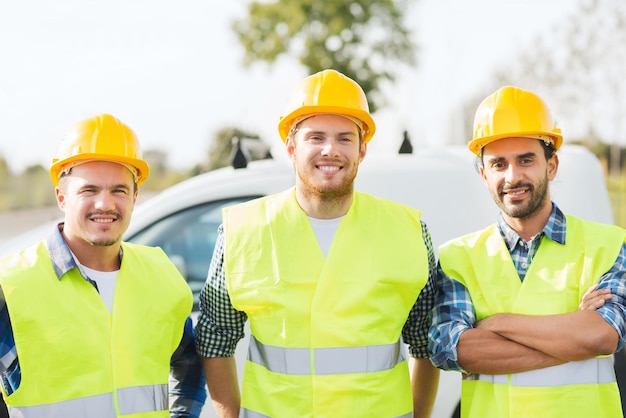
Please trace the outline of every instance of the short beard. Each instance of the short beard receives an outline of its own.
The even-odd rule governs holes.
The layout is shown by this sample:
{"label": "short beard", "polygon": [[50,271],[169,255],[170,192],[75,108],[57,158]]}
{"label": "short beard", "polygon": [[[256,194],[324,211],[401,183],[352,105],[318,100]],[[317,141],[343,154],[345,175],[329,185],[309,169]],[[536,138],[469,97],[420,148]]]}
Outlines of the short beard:
{"label": "short beard", "polygon": [[499,191],[497,196],[494,196],[497,205],[508,217],[519,219],[526,219],[531,217],[541,210],[547,202],[548,182],[547,178],[545,178],[537,185],[536,189],[532,184],[521,184],[516,187],[528,187],[531,193],[531,199],[526,205],[522,206],[507,207],[503,202],[501,188]]}
{"label": "short beard", "polygon": [[115,245],[120,242],[120,238],[118,238],[114,240],[108,240],[90,241],[91,246],[102,247],[106,247]]}

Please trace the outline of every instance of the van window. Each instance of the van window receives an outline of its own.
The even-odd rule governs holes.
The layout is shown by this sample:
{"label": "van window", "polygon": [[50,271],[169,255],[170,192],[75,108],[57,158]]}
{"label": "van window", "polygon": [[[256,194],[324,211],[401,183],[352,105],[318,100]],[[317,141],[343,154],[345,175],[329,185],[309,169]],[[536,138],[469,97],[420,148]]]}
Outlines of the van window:
{"label": "van window", "polygon": [[186,279],[194,295],[194,310],[198,310],[198,302],[199,294],[205,282],[217,236],[217,231],[221,221],[221,211],[224,207],[249,200],[258,196],[251,196],[206,203],[202,205],[191,207],[175,213],[169,214],[125,240],[126,241],[144,245],[161,247]]}

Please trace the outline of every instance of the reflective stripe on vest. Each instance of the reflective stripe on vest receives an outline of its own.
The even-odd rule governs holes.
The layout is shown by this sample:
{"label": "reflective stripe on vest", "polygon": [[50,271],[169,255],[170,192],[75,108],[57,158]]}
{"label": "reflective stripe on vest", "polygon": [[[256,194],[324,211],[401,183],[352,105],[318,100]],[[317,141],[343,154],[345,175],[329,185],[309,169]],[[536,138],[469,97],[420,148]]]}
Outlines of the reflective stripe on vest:
{"label": "reflective stripe on vest", "polygon": [[[245,408],[241,408],[239,415],[239,418],[271,418],[268,416]],[[414,417],[412,412],[396,417],[392,417],[395,418],[410,418]]]}
{"label": "reflective stripe on vest", "polygon": [[168,388],[167,384],[140,386],[118,389],[118,404],[120,412],[122,415],[156,411],[169,410]]}
{"label": "reflective stripe on vest", "polygon": [[391,369],[401,362],[406,360],[406,355],[401,340],[393,344],[351,347],[319,348],[312,349],[304,348],[286,348],[263,344],[251,335],[249,345],[248,360],[258,364],[273,372],[292,375],[309,375],[314,374],[311,370],[310,354],[312,350],[314,362],[315,374],[322,375],[375,372]]}
{"label": "reflective stripe on vest", "polygon": [[588,384],[603,384],[612,383],[616,381],[612,360],[609,356],[601,358],[594,358],[583,361],[577,361],[540,369],[508,375],[507,374],[495,375],[479,374],[481,375],[471,375],[464,380],[478,380],[494,384],[509,384],[509,375],[511,385],[521,387],[543,387]]}
{"label": "reflective stripe on vest", "polygon": [[97,395],[81,398],[73,399],[52,404],[16,407],[8,407],[10,416],[15,416],[23,418],[38,418],[42,417],[53,418],[82,417],[87,416],[86,413],[91,418],[111,418],[117,416],[113,407],[113,397],[111,393],[106,394]]}
{"label": "reflective stripe on vest", "polygon": [[[112,393],[91,396],[64,401],[51,404],[19,407],[9,407],[10,415],[25,418],[38,418],[43,417],[52,418],[82,417],[87,416],[91,418],[112,418],[117,416],[113,406],[114,405]],[[121,415],[133,414],[168,410],[168,385],[155,385],[151,386],[142,386],[118,389],[118,403]]]}

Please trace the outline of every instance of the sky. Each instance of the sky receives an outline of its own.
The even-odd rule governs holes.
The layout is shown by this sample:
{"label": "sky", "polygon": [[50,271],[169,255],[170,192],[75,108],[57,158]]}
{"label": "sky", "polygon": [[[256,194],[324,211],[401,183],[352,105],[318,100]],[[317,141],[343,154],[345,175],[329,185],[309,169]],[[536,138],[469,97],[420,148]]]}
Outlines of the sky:
{"label": "sky", "polygon": [[[130,126],[137,134],[144,149],[159,149],[166,152],[171,166],[182,170],[205,161],[213,134],[223,127],[234,126],[259,134],[272,148],[273,155],[278,158],[284,154],[276,125],[292,88],[309,73],[292,58],[284,57],[271,66],[261,62],[247,69],[242,66],[243,51],[230,27],[232,20],[245,15],[248,0],[106,0],[0,0],[0,153],[15,172],[35,163],[48,167],[64,132],[77,121],[101,113],[111,113]],[[484,83],[497,67],[505,64],[541,34],[560,24],[580,6],[579,0],[418,0],[408,11],[407,24],[413,31],[419,48],[417,69],[403,69],[396,85],[385,90],[390,105],[374,114],[378,129],[368,153],[395,152],[406,129],[417,146],[438,146],[460,133],[459,109],[465,99]]]}

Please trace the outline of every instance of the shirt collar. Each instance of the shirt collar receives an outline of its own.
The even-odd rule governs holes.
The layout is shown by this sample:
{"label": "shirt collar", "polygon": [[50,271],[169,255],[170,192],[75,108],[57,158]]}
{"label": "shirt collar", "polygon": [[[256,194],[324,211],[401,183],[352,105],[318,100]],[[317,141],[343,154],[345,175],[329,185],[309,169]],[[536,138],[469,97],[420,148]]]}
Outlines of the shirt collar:
{"label": "shirt collar", "polygon": [[[46,243],[55,272],[59,280],[68,272],[74,268],[80,269],[69,247],[65,241],[61,232],[63,228],[64,222],[59,222],[52,233],[46,238]],[[123,252],[121,246],[119,254],[121,260]],[[81,275],[86,278],[86,277],[81,271]]]}
{"label": "shirt collar", "polygon": [[[546,224],[539,235],[544,235],[549,239],[563,245],[565,244],[566,218],[562,212],[554,202],[552,202],[552,211]],[[505,222],[501,212],[499,213],[497,224],[498,228],[506,244],[510,251],[516,247],[516,246],[522,238]]]}
{"label": "shirt collar", "polygon": [[60,280],[64,275],[72,269],[78,267],[70,250],[62,235],[61,231],[63,227],[63,221],[55,227],[53,232],[47,237],[46,243],[54,269],[58,279]]}

